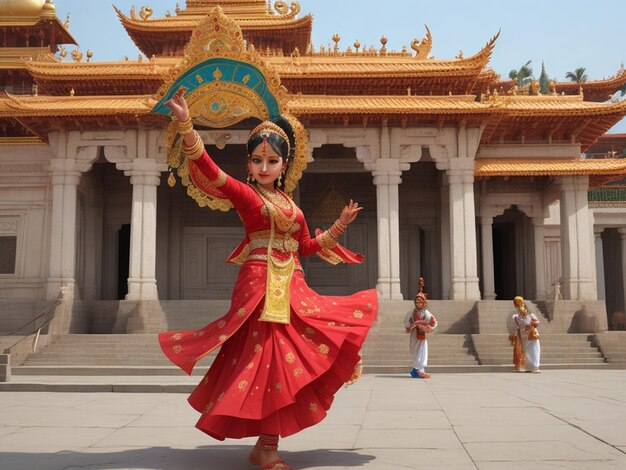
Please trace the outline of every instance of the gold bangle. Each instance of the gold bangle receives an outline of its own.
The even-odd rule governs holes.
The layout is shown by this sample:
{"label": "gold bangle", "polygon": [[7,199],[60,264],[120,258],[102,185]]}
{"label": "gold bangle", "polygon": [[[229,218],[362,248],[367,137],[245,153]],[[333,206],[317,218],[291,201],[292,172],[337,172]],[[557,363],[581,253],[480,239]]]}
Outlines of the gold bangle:
{"label": "gold bangle", "polygon": [[334,223],[333,225],[336,225],[336,227],[339,231],[343,233],[346,230],[347,226],[348,225],[343,224],[338,218]]}
{"label": "gold bangle", "polygon": [[194,131],[196,139],[193,144],[188,146],[184,141],[181,147],[182,152],[191,160],[195,160],[199,159],[202,155],[204,150],[204,144],[198,133]]}
{"label": "gold bangle", "polygon": [[193,132],[193,123],[190,116],[185,121],[181,122],[179,122],[178,129],[178,133],[184,137],[184,136]]}

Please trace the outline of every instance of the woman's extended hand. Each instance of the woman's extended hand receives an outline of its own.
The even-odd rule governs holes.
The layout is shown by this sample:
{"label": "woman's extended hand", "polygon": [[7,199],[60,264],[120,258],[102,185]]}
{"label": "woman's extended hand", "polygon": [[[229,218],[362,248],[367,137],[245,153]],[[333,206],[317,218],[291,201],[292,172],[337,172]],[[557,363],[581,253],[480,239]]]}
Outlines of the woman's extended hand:
{"label": "woman's extended hand", "polygon": [[360,212],[364,207],[359,207],[358,203],[351,199],[348,205],[344,207],[340,215],[339,220],[342,224],[347,225],[354,221],[357,217],[359,210]]}
{"label": "woman's extended hand", "polygon": [[188,120],[190,114],[189,113],[188,106],[184,95],[186,91],[186,87],[180,87],[175,93],[170,100],[165,103],[165,106],[169,108],[180,122],[184,122]]}

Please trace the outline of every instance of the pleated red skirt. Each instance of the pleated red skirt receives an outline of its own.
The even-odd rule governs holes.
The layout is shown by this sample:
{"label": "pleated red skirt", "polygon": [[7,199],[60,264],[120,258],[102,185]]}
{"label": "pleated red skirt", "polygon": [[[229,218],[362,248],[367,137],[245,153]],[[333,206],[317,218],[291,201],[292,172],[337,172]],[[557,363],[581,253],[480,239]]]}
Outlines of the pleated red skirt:
{"label": "pleated red skirt", "polygon": [[[321,296],[308,287],[301,272],[295,271],[291,285],[291,324],[281,324],[258,321],[263,305],[263,291],[259,300],[251,311],[242,318],[242,309],[236,300],[240,293],[236,290],[243,287],[241,272],[233,296],[233,305],[225,316],[200,330],[194,331],[161,333],[159,340],[166,355],[189,373],[197,360],[209,351],[198,352],[198,338],[217,329],[235,331],[220,336],[221,349],[204,378],[188,398],[189,403],[202,414],[195,427],[219,440],[269,434],[288,436],[317,423],[325,417],[338,389],[349,380],[360,357],[359,353],[368,332],[377,315],[377,295],[374,289],[358,292],[350,296]],[[186,358],[187,351],[192,351],[194,358]],[[238,317],[242,321],[233,327]]]}

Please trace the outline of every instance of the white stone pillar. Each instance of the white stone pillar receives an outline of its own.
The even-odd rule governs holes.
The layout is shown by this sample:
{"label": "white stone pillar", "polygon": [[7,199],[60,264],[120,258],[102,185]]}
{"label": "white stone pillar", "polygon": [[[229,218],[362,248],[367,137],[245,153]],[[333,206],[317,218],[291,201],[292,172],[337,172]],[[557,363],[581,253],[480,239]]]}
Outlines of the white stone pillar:
{"label": "white stone pillar", "polygon": [[377,289],[383,300],[403,300],[400,285],[400,261],[399,238],[399,194],[398,187],[401,182],[401,170],[384,169],[386,170],[373,170],[374,181],[377,191],[377,217],[378,239],[378,274]]}
{"label": "white stone pillar", "polygon": [[156,229],[157,187],[160,182],[162,164],[149,159],[136,159],[132,161],[131,169],[125,171],[125,175],[130,176],[130,181],[133,187],[132,200],[129,271],[127,300],[158,300],[158,296],[155,271],[156,265]]}
{"label": "white stone pillar", "polygon": [[547,295],[546,288],[545,259],[544,218],[542,217],[534,217],[532,218],[534,241],[535,276],[535,296],[536,300],[545,300]]}
{"label": "white stone pillar", "polygon": [[472,169],[453,169],[447,170],[448,174],[450,210],[450,232],[452,261],[451,266],[451,285],[449,299],[454,300],[480,300],[480,292],[478,283],[477,264],[476,223],[475,219],[473,162],[471,160]]}
{"label": "white stone pillar", "polygon": [[604,230],[604,227],[594,227],[594,241],[596,264],[596,281],[598,296],[598,300],[606,300],[605,280],[604,269],[603,243],[601,235]]}
{"label": "white stone pillar", "polygon": [[562,267],[562,276],[563,298],[567,300],[597,300],[597,292],[592,271],[595,267],[593,246],[590,227],[591,220],[587,202],[588,176],[568,176],[559,178],[561,189],[560,207]]}
{"label": "white stone pillar", "polygon": [[81,173],[74,159],[53,159],[50,164],[52,195],[51,231],[50,238],[50,255],[49,276],[46,282],[46,296],[48,300],[55,298],[63,287],[67,296],[74,297],[75,285],[76,239],[77,191]]}
{"label": "white stone pillar", "polygon": [[480,217],[481,227],[482,255],[482,271],[483,291],[484,289],[483,298],[486,300],[495,300],[496,296],[495,291],[494,268],[493,245],[493,235],[492,231],[493,217]]}

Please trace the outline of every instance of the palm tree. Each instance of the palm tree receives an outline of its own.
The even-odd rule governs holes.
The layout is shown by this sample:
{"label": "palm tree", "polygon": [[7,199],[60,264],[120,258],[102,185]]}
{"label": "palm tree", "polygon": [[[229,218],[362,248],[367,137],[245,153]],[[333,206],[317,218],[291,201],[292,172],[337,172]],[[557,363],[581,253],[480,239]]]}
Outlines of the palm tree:
{"label": "palm tree", "polygon": [[588,76],[585,72],[587,70],[583,67],[581,67],[576,69],[575,68],[574,72],[567,72],[565,77],[569,79],[573,82],[578,83],[583,83],[588,81]]}
{"label": "palm tree", "polygon": [[514,69],[510,71],[509,76],[510,79],[515,80],[518,87],[522,87],[528,85],[533,80],[534,80],[532,67],[530,67],[531,61],[532,60],[528,60],[518,71]]}

